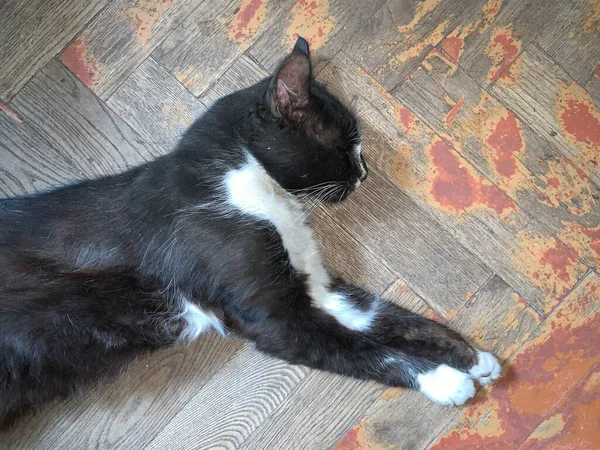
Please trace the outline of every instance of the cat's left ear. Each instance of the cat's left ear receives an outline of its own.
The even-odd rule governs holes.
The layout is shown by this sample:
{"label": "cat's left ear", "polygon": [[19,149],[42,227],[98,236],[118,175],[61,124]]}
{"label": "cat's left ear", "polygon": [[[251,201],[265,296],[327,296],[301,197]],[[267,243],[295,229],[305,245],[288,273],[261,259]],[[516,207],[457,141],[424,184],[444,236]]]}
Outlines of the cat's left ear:
{"label": "cat's left ear", "polygon": [[309,99],[310,83],[312,73],[309,49],[307,41],[299,36],[293,50],[280,65],[272,79],[270,85],[270,99],[272,111],[276,116],[290,119],[294,116],[294,112],[307,105]]}

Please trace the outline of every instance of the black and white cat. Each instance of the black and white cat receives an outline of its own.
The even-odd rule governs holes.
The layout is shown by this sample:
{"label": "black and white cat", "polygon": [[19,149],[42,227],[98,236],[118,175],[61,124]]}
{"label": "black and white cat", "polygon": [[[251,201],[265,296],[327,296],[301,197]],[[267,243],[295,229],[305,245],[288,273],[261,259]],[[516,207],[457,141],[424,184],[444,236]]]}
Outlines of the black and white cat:
{"label": "black and white cat", "polygon": [[301,38],[271,78],[221,99],[186,132],[174,152],[122,174],[89,181],[36,195],[0,200],[0,424],[5,424],[54,397],[63,396],[100,377],[115,374],[141,353],[191,339],[212,328],[223,334],[229,328],[254,343],[259,350],[293,363],[364,379],[417,389],[436,403],[460,406],[475,394],[474,380],[485,385],[500,376],[500,365],[491,354],[477,350],[454,331],[331,277],[324,269],[319,249],[310,229],[301,198],[309,195],[328,202],[340,202],[366,178],[368,172],[361,154],[361,137],[356,117],[312,78],[308,44]]}

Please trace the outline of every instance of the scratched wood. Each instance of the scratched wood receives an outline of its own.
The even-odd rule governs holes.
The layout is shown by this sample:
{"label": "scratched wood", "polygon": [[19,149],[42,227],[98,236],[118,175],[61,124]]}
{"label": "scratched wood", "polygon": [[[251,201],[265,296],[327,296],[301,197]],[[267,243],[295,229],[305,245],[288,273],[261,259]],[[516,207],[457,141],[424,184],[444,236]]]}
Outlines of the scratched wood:
{"label": "scratched wood", "polygon": [[273,71],[284,55],[292,49],[298,35],[304,37],[309,43],[313,60],[313,71],[318,72],[339,49],[347,45],[348,40],[352,38],[366,21],[370,17],[383,6],[384,0],[319,0],[307,1],[302,0],[295,2],[286,1],[278,3],[278,8],[283,9],[283,17],[273,26],[266,29],[249,50],[249,54],[268,70]]}
{"label": "scratched wood", "polygon": [[197,96],[205,92],[234,62],[256,39],[263,31],[278,21],[282,6],[267,8],[267,2],[263,0],[253,1],[226,0],[218,2],[204,1],[186,19],[156,50],[153,55],[173,73],[178,80]]}
{"label": "scratched wood", "polygon": [[112,111],[148,141],[153,143],[156,148],[165,153],[173,149],[183,132],[206,110],[205,106],[157,63],[151,58],[147,58],[131,75],[110,97],[106,103]]}
{"label": "scratched wood", "polygon": [[[417,393],[402,389],[390,388],[367,410],[366,418],[351,429],[338,444],[335,448],[341,450],[352,448],[353,443],[360,448],[376,448],[389,446],[396,448],[425,449],[446,426],[451,423],[460,415],[460,410],[454,410],[432,404]],[[497,276],[492,276],[481,288],[462,311],[448,325],[463,333],[481,348],[493,351],[502,359],[508,359],[532,333],[541,321],[541,317],[521,300],[511,287]],[[485,398],[487,388],[478,395]],[[505,339],[508,334],[511,338]]]}
{"label": "scratched wood", "polygon": [[78,170],[81,178],[86,178],[113,173],[132,167],[150,159],[158,153],[104,104],[97,99],[78,79],[56,60],[51,60],[13,100],[12,105],[37,132],[43,136],[55,147],[61,150]]}
{"label": "scratched wood", "polygon": [[472,10],[481,8],[482,0],[452,0],[448,1],[432,0],[422,1],[406,0],[400,1],[388,0],[350,39],[344,47],[348,54],[387,89],[391,89],[401,83],[420,62],[430,49],[441,41],[448,32],[465,17],[469,17]]}
{"label": "scratched wood", "polygon": [[[513,217],[508,225],[503,220],[497,224],[508,229],[507,248],[517,248],[521,246],[518,233],[523,231],[523,224],[527,224],[527,229],[541,235],[560,234],[567,228],[588,230],[600,227],[600,190],[568,159],[554,151],[550,142],[504,106],[492,95],[479,88],[476,82],[442,53],[435,51],[423,61],[423,67],[414,72],[410,79],[395,92],[395,97],[413,113],[432,126],[439,135],[444,136],[468,161],[512,199],[518,209],[518,217]],[[598,264],[598,258],[586,253],[577,252],[583,262],[595,268]],[[516,242],[510,243],[511,235],[515,235]]]}
{"label": "scratched wood", "polygon": [[99,11],[103,8],[107,1],[103,0],[84,2],[72,2],[61,0],[3,0],[0,4],[0,69],[0,100],[9,101],[31,77],[65,46],[77,32],[89,20]]}
{"label": "scratched wood", "polygon": [[[600,104],[600,66],[599,64],[596,69],[587,82],[584,86],[587,92],[591,95],[594,100],[596,104]],[[600,60],[599,63],[600,64]]]}
{"label": "scratched wood", "polygon": [[109,2],[107,7],[91,21],[61,55],[62,62],[79,77],[85,85],[92,89],[104,101],[170,33],[181,21],[197,7],[198,2],[191,0],[121,0]]}

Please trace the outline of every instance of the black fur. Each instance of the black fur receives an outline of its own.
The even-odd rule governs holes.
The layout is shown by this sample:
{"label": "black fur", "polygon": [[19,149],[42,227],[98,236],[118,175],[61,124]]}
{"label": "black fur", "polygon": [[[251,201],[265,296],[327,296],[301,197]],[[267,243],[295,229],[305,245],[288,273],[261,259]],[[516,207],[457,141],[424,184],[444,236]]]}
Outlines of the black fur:
{"label": "black fur", "polygon": [[[364,178],[352,153],[360,138],[357,120],[349,110],[312,79],[307,44],[301,40],[273,77],[221,99],[187,131],[173,153],[122,174],[88,181],[37,195],[0,200],[0,425],[7,425],[15,418],[57,396],[63,396],[99,378],[115,374],[140,353],[175,344],[182,334],[181,305],[182,296],[223,318],[228,327],[255,342],[258,349],[291,362],[397,386],[415,386],[415,374],[444,363],[467,371],[476,361],[475,350],[458,335],[447,328],[391,304],[383,303],[371,332],[350,331],[325,312],[313,307],[307,290],[306,275],[293,270],[277,231],[268,223],[220,208],[219,184],[226,172],[243,164],[246,148],[282,187],[293,193],[336,181],[340,187],[329,201],[342,201],[359,178]],[[344,293],[360,308],[368,309],[375,296],[337,281],[331,288]],[[399,364],[382,363],[386,355],[398,357]]]}

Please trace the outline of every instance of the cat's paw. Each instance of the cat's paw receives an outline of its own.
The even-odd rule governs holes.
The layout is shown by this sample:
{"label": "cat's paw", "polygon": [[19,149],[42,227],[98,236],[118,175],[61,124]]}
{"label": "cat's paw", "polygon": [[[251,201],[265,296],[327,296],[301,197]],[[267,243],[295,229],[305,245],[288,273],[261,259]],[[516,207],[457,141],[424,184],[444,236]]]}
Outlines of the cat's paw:
{"label": "cat's paw", "polygon": [[484,386],[499,378],[501,370],[501,367],[498,361],[491,353],[480,351],[478,349],[478,363],[469,370],[469,374],[479,382],[480,384]]}
{"label": "cat's paw", "polygon": [[475,395],[476,391],[473,381],[470,375],[443,364],[434,369],[418,375],[417,380],[420,392],[432,401],[441,405],[454,406],[463,404]]}

